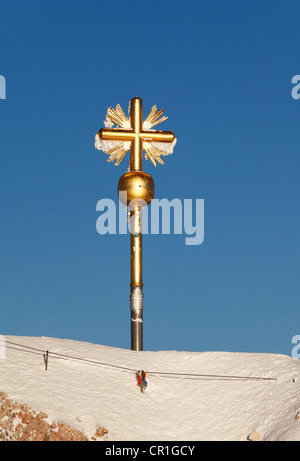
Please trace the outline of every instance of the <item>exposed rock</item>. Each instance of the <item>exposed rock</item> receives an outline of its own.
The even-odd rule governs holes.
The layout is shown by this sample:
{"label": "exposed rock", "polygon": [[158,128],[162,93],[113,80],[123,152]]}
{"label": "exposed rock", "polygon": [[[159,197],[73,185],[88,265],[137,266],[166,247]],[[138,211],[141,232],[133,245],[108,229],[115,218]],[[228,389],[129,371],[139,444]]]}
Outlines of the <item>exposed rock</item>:
{"label": "exposed rock", "polygon": [[[72,428],[65,424],[58,422],[50,424],[45,420],[49,417],[44,412],[37,412],[29,406],[16,402],[8,398],[8,395],[0,392],[0,441],[89,441],[88,437],[80,431]],[[107,434],[107,430],[102,428],[102,435],[95,433],[96,437],[102,437]]]}
{"label": "exposed rock", "polygon": [[260,441],[261,439],[261,437],[259,433],[257,432],[253,432],[249,434],[248,439],[250,441]]}

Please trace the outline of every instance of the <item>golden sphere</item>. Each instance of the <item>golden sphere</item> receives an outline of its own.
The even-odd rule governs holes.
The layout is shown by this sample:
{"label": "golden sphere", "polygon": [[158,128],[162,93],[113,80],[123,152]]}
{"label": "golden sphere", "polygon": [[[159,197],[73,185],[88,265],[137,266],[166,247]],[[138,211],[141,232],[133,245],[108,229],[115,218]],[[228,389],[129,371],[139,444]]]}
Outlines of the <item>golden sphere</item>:
{"label": "golden sphere", "polygon": [[[119,197],[121,202],[126,206],[131,205],[132,207],[137,206],[145,206],[151,203],[151,201],[154,197],[154,190],[155,192],[154,182],[153,178],[149,174],[139,171],[132,171],[125,174],[119,179],[118,187]],[[127,192],[127,199],[121,195],[120,196],[120,192]]]}

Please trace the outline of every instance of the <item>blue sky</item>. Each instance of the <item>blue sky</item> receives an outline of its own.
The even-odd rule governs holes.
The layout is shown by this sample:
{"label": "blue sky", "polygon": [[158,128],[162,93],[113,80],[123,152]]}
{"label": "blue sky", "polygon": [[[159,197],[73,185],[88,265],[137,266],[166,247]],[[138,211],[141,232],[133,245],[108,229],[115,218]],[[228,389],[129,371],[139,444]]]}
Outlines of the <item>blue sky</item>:
{"label": "blue sky", "polygon": [[0,74],[6,78],[7,98],[0,101],[1,264],[0,281],[1,334],[66,338],[130,349],[129,268],[129,235],[99,235],[96,231],[96,203],[103,198],[117,199],[118,178],[126,171],[128,155],[118,168],[107,162],[105,154],[94,149],[94,135],[103,124],[108,106],[128,108],[128,101],[136,95],[143,99],[145,115],[155,103],[169,117],[159,129],[173,130],[178,139],[174,154],[160,167],[144,161],[144,170],[154,177],[157,198],[205,199],[205,239],[201,246],[185,246],[183,235],[146,235],[144,241],[144,350],[220,350],[242,352],[266,352],[291,354],[291,337],[300,333],[299,310],[299,203],[300,101],[291,98],[292,76],[300,74],[299,23],[300,6],[298,1],[168,1],[70,1],[12,0],[2,3],[0,14]]}

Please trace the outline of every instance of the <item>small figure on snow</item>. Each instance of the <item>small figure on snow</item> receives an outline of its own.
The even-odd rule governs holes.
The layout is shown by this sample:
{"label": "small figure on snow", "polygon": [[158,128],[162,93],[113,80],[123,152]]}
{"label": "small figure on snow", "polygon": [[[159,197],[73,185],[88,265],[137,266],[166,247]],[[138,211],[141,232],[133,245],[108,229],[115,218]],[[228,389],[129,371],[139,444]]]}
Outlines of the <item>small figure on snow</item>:
{"label": "small figure on snow", "polygon": [[142,370],[137,373],[137,385],[141,387],[141,392],[143,392],[143,388],[144,390],[147,386],[146,376],[146,372]]}

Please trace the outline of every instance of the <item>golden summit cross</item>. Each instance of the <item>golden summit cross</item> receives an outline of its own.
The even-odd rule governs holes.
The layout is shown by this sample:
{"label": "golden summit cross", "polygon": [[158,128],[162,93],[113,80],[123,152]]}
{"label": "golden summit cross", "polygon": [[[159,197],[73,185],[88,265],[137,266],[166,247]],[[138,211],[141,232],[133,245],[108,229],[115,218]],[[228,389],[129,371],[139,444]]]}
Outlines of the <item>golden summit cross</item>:
{"label": "golden summit cross", "polygon": [[176,139],[172,131],[158,131],[150,130],[151,127],[167,119],[165,116],[158,118],[163,114],[164,108],[156,113],[156,106],[154,106],[143,124],[142,103],[142,99],[136,97],[131,100],[130,107],[130,120],[127,119],[119,105],[116,110],[109,108],[108,117],[112,122],[120,126],[122,129],[112,128],[103,128],[98,133],[101,140],[106,141],[122,141],[124,143],[107,151],[110,156],[109,162],[117,159],[117,164],[119,164],[128,149],[131,151],[130,166],[130,171],[142,171],[142,153],[144,149],[152,162],[156,167],[156,161],[163,164],[161,156],[166,154],[162,150],[150,144],[154,142],[171,143]]}
{"label": "golden summit cross", "polygon": [[[172,143],[177,141],[172,131],[156,131],[151,128],[163,121],[168,117],[162,116],[164,109],[158,111],[154,105],[146,119],[143,123],[142,104],[142,99],[136,97],[130,100],[130,118],[127,118],[119,104],[115,109],[108,107],[107,120],[110,124],[119,126],[116,128],[103,128],[97,133],[95,146],[109,155],[108,161],[115,161],[118,166],[129,149],[130,153],[130,171],[124,174],[119,180],[118,188],[120,201],[127,207],[130,213],[131,253],[131,291],[130,298],[131,320],[131,350],[143,351],[143,286],[142,263],[142,207],[149,205],[154,197],[154,182],[152,177],[143,171],[142,165],[143,149],[156,167],[156,162],[164,163],[161,157],[170,153],[167,149],[163,150],[164,143]],[[113,141],[113,147],[108,141]]]}

